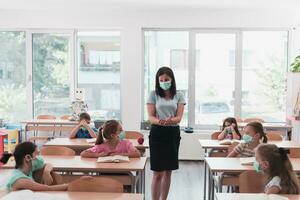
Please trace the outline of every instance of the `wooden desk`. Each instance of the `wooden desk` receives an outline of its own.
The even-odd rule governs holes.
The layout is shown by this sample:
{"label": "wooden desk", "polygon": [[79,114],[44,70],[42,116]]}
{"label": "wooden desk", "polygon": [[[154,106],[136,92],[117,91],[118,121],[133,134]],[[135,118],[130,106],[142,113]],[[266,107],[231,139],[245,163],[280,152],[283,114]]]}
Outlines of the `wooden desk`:
{"label": "wooden desk", "polygon": [[[219,144],[219,140],[203,139],[199,139],[199,142],[202,148],[207,149],[214,149],[221,150],[225,150],[231,145],[223,145]],[[296,141],[284,140],[282,141],[268,141],[268,144],[274,144],[280,147],[287,149],[300,149],[300,142]]]}
{"label": "wooden desk", "polygon": [[[79,154],[83,151],[94,146],[94,143],[89,143],[85,140],[87,139],[78,139],[60,138],[55,138],[45,143],[43,146],[47,147],[48,146],[62,146],[67,147],[72,149],[78,154]],[[137,149],[144,151],[145,151],[146,148],[149,148],[149,141],[147,140],[145,140],[143,145],[138,144],[137,140],[135,139],[129,139]]]}
{"label": "wooden desk", "polygon": [[73,121],[57,119],[53,120],[54,119],[31,119],[33,120],[28,120],[20,122],[25,124],[25,130],[24,132],[25,136],[25,140],[27,140],[27,131],[34,131],[34,135],[35,133],[35,131],[52,131],[55,133],[57,130],[58,132],[65,131],[71,131],[75,126],[79,124],[79,122],[77,121]]}
{"label": "wooden desk", "polygon": [[[122,173],[126,173],[132,176],[131,171],[136,172],[136,176],[132,178],[132,187],[136,186],[136,182],[137,180],[137,188],[138,192],[145,192],[145,167],[147,159],[146,157],[136,158],[130,158],[130,162],[118,163],[96,163],[97,158],[82,158],[79,156],[43,156],[45,163],[48,163],[52,165],[54,171],[63,172],[105,172]],[[11,158],[8,163],[0,168],[7,169],[13,169],[15,165],[15,161]]]}
{"label": "wooden desk", "polygon": [[[204,149],[206,158],[207,157],[209,157],[208,149],[223,150],[227,150],[230,145],[223,145],[219,144],[219,140],[203,139],[199,139],[199,142],[202,148]],[[267,142],[270,144],[274,144],[280,147],[287,149],[299,149],[300,147],[300,142],[287,140],[282,140],[284,141],[271,141]],[[207,165],[205,161],[204,166],[204,186],[206,189],[207,171]],[[206,197],[206,190],[204,190],[204,200]]]}
{"label": "wooden desk", "polygon": [[[214,199],[214,181],[212,177],[212,173],[216,172],[220,172],[233,173],[239,174],[245,171],[253,171],[255,170],[252,165],[241,165],[240,160],[239,158],[230,158],[224,157],[226,158],[218,157],[207,157],[206,156],[205,161],[207,164],[209,171],[209,180],[208,189],[209,199]],[[290,160],[292,164],[294,172],[299,173],[300,171],[300,158],[292,158]],[[204,189],[206,192],[206,185],[204,185]]]}
{"label": "wooden desk", "polygon": [[[264,194],[245,193],[217,193],[216,196],[217,200],[247,200],[251,199],[264,200],[268,200],[268,195]],[[300,200],[300,195],[280,195],[280,196],[288,198],[290,200]]]}
{"label": "wooden desk", "polygon": [[44,200],[48,200],[47,199],[45,195],[49,194],[49,199],[71,200],[82,200],[86,199],[91,200],[100,200],[98,199],[105,200],[141,200],[145,197],[144,196],[143,194],[121,193],[109,193],[89,192],[70,192],[57,191],[53,191],[49,192],[34,192],[33,195],[33,199],[36,194],[38,198],[38,194],[45,196]]}

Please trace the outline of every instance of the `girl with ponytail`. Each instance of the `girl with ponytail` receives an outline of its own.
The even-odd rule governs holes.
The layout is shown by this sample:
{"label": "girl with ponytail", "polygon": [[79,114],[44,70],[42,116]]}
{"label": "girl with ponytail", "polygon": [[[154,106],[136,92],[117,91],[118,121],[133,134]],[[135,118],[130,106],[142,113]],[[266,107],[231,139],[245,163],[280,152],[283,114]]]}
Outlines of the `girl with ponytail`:
{"label": "girl with ponytail", "polygon": [[118,121],[114,120],[109,120],[104,123],[104,125],[99,129],[99,133],[96,141],[95,146],[82,152],[81,155],[83,157],[88,157],[95,158],[113,155],[121,155],[131,157],[140,157],[140,153],[132,144],[129,140],[125,140],[125,133],[122,128],[121,124]]}
{"label": "girl with ponytail", "polygon": [[[45,164],[43,158],[39,154],[37,147],[34,143],[30,142],[24,142],[17,145],[13,153],[14,154],[10,154],[6,153],[1,156],[0,163],[6,164],[11,156],[13,156],[15,161],[15,169],[12,174],[6,185],[7,189],[10,191],[14,191],[18,190],[27,189],[35,191],[62,191],[67,190],[68,184],[58,185],[53,185],[53,179],[51,175],[52,166],[48,164]],[[39,170],[43,170],[42,182],[46,184],[41,184],[34,181],[33,177],[33,173]]]}
{"label": "girl with ponytail", "polygon": [[265,188],[264,192],[268,194],[299,194],[299,182],[297,177],[293,170],[291,163],[287,155],[287,153],[283,148],[279,148],[273,144],[262,144],[257,147],[255,153],[256,161],[253,165],[257,172],[263,172],[266,177],[266,181]]}
{"label": "girl with ponytail", "polygon": [[244,133],[242,137],[242,143],[241,143],[235,147],[233,151],[229,153],[228,157],[253,157],[255,154],[254,150],[261,142],[263,143],[267,143],[267,138],[262,125],[260,122],[251,122],[246,125],[244,129]]}

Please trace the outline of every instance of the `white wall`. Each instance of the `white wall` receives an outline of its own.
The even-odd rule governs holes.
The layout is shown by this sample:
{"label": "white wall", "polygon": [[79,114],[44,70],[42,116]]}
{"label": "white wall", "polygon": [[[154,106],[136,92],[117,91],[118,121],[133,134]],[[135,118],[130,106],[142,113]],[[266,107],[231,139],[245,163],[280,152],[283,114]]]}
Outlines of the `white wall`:
{"label": "white wall", "polygon": [[116,10],[92,9],[91,10],[66,8],[63,7],[59,9],[43,10],[34,9],[32,10],[0,10],[0,29],[16,28],[19,29],[25,28],[36,29],[74,29],[121,29],[122,33],[121,52],[121,65],[122,117],[125,128],[135,130],[139,129],[141,119],[143,74],[142,51],[142,28],[214,28],[257,27],[270,27],[274,28],[279,27],[294,27],[300,23],[300,14],[293,10],[251,9],[242,8],[240,9],[197,9],[190,8],[187,10],[179,8],[171,10],[165,9],[150,10],[145,7],[138,10],[122,11],[122,7]]}

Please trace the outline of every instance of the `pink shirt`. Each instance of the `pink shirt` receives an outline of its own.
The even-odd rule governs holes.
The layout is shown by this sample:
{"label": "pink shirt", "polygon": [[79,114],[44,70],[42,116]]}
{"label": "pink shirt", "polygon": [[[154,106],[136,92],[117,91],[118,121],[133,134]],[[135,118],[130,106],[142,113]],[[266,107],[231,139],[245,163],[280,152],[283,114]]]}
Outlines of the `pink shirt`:
{"label": "pink shirt", "polygon": [[95,145],[94,147],[88,149],[87,151],[89,151],[95,153],[99,153],[103,152],[110,153],[117,153],[115,154],[122,153],[130,153],[136,150],[132,143],[128,140],[121,140],[117,145],[115,149],[110,149],[110,148],[106,142],[105,144],[105,142],[99,145]]}

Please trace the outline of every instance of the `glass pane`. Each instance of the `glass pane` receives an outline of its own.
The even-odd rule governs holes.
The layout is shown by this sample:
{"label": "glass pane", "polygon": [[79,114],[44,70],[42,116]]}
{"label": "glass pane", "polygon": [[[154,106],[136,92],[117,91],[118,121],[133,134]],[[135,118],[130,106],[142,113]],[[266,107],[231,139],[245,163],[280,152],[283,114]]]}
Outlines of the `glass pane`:
{"label": "glass pane", "polygon": [[36,33],[32,35],[33,47],[33,83],[34,115],[35,116],[43,114],[49,114],[58,116],[67,114],[71,114],[70,107],[70,62],[71,58],[70,53],[70,35],[64,34]]}
{"label": "glass pane", "polygon": [[[151,91],[155,89],[155,76],[158,69],[163,66],[167,66],[171,67],[174,73],[176,81],[177,90],[182,91],[185,95],[186,101],[188,101],[187,97],[188,93],[188,43],[189,41],[188,32],[184,31],[145,31],[145,72],[144,111],[144,120],[148,119],[147,113],[147,109],[146,104],[148,96]],[[180,125],[187,125],[188,115],[187,116],[188,107],[186,104],[183,118]]]}
{"label": "glass pane", "polygon": [[99,32],[78,32],[78,50],[79,54],[78,61],[78,88],[85,88],[85,100],[87,103],[92,119],[98,119],[105,120],[114,118],[117,119],[121,119],[120,104],[120,32],[116,31],[103,31]]}
{"label": "glass pane", "polygon": [[26,99],[26,65],[25,42],[25,32],[0,32],[0,92],[1,99],[0,104],[0,118],[5,120],[5,122],[15,122],[19,121],[24,120],[28,117],[26,114],[27,104]]}
{"label": "glass pane", "polygon": [[281,122],[285,121],[286,115],[286,82],[287,60],[287,39],[288,35],[286,31],[249,31],[243,33],[243,78],[242,87],[242,118],[256,117],[264,119],[267,122]]}
{"label": "glass pane", "polygon": [[196,35],[196,69],[195,92],[195,124],[208,125],[217,124],[221,123],[224,118],[234,115],[234,92],[235,70],[235,34],[215,33],[200,33]]}

